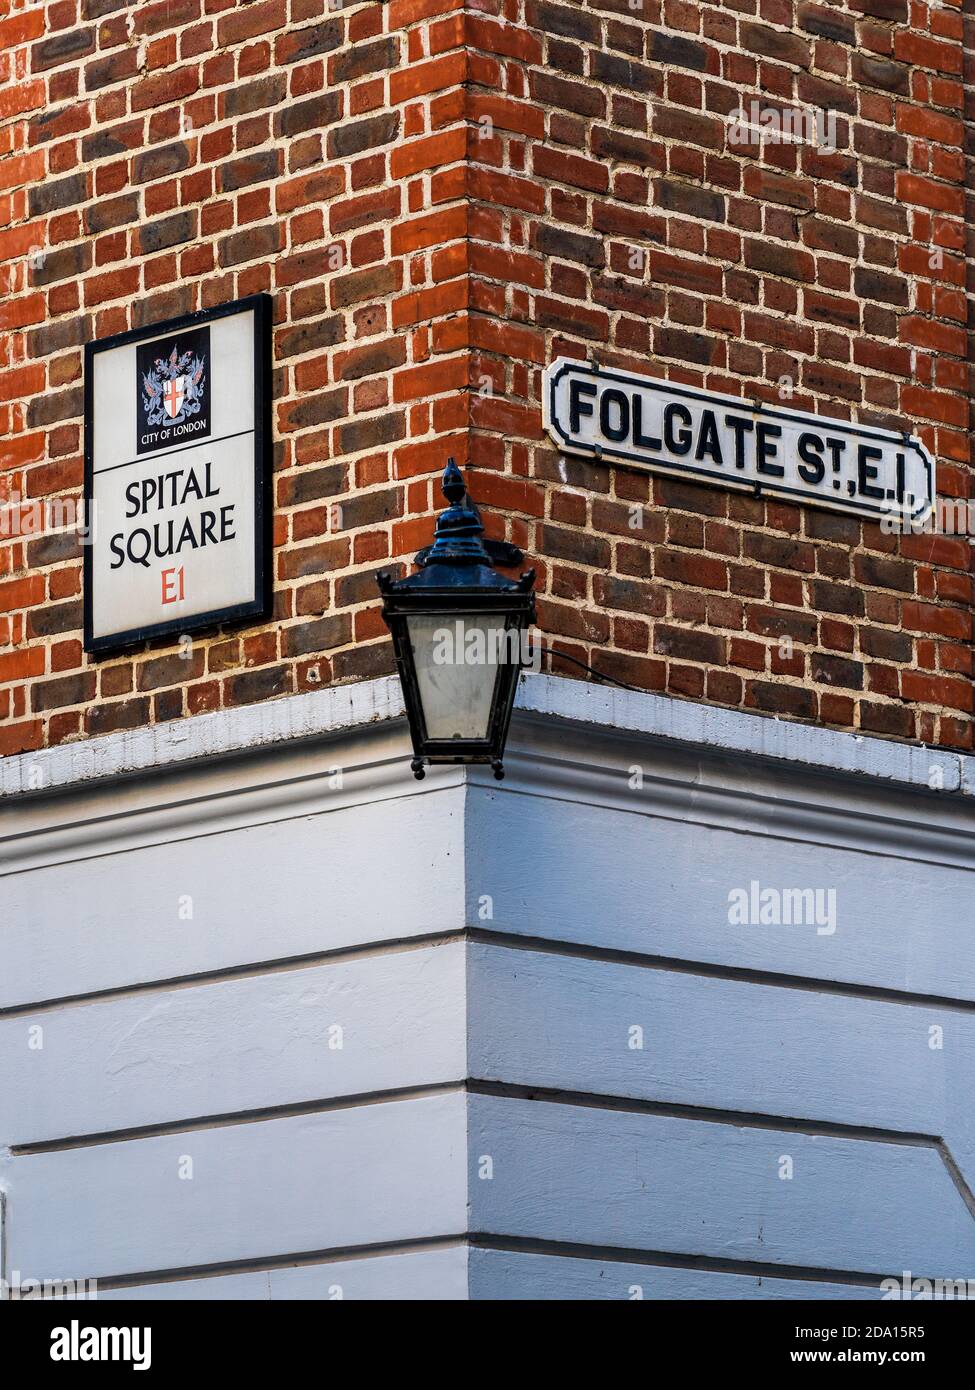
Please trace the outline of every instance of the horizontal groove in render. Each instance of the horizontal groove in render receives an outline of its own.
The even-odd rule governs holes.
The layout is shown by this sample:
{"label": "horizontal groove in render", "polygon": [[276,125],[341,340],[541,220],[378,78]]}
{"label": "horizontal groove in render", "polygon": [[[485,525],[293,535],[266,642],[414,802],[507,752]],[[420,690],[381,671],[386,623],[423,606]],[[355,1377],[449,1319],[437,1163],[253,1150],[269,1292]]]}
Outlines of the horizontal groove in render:
{"label": "horizontal groove in render", "polygon": [[919,1132],[901,1131],[761,1112],[750,1112],[602,1093],[572,1091],[492,1080],[470,1079],[466,1084],[470,1094],[507,1099],[529,1100],[542,1103],[691,1120],[743,1128],[753,1128],[871,1142],[901,1144],[912,1147],[936,1147],[940,1141],[939,1136]]}
{"label": "horizontal groove in render", "polygon": [[110,1144],[143,1140],[180,1133],[265,1122],[305,1115],[316,1114],[393,1102],[427,1098],[435,1095],[465,1090],[465,1081],[459,1080],[317,1099],[249,1110],[199,1116],[155,1124],[9,1146],[9,1153],[17,1158]]}
{"label": "horizontal groove in render", "polygon": [[631,1264],[651,1268],[680,1270],[797,1282],[819,1282],[878,1290],[884,1278],[901,1279],[902,1275],[827,1267],[819,1267],[711,1256],[686,1252],[585,1244],[489,1232],[461,1232],[447,1235],[324,1249],[203,1265],[134,1272],[128,1274],[96,1278],[99,1291],[120,1291],[164,1283],[175,1283],[344,1262],[353,1263],[380,1257],[389,1257],[461,1248],[503,1254],[537,1255],[557,1259],[571,1259],[600,1263]]}
{"label": "horizontal groove in render", "polygon": [[575,942],[561,939],[490,930],[482,927],[471,927],[464,935],[475,943],[595,961],[767,986],[881,1001],[902,1005],[932,1007],[975,1013],[975,1000],[895,989],[891,987],[792,974],[755,967],[706,962]]}
{"label": "horizontal groove in render", "polygon": [[862,983],[791,974],[772,970],[671,957],[556,938],[470,927],[433,932],[415,936],[385,939],[306,954],[217,968],[184,976],[176,976],[35,1001],[0,1008],[0,1020],[171,989],[187,988],[397,953],[465,941],[502,948],[702,977],[919,1007],[931,1007],[975,1014],[975,1000]]}
{"label": "horizontal groove in render", "polygon": [[471,1248],[514,1254],[535,1254],[555,1258],[565,1258],[712,1273],[787,1280],[798,1282],[820,1282],[878,1289],[885,1278],[895,1278],[900,1286],[902,1274],[891,1275],[825,1267],[816,1267],[716,1257],[680,1252],[657,1251],[635,1248],[590,1245],[488,1233],[471,1233],[468,1238]]}
{"label": "horizontal groove in render", "polygon": [[478,1078],[460,1078],[449,1081],[352,1094],[240,1111],[198,1116],[143,1126],[13,1145],[8,1152],[20,1157],[113,1143],[133,1141],[202,1129],[263,1122],[300,1115],[322,1113],[384,1103],[422,1099],[439,1094],[462,1091],[471,1095],[688,1120],[740,1128],[752,1128],[861,1141],[941,1149],[941,1136],[758,1112],[748,1112],[596,1092],[585,1092]]}
{"label": "horizontal groove in render", "polygon": [[0,1008],[0,1020],[21,1016],[175,989],[185,989],[315,967],[389,955],[463,941],[465,933],[460,928],[415,936],[385,939],[306,954],[218,968],[189,975],[163,978]]}
{"label": "horizontal groove in render", "polygon": [[175,1267],[106,1277],[89,1276],[97,1281],[99,1291],[121,1290],[165,1283],[187,1282],[243,1274],[268,1272],[340,1261],[352,1263],[382,1256],[395,1256],[427,1251],[457,1248],[467,1244],[465,1233],[435,1237],[421,1237],[391,1242],[329,1248],[311,1251],[194,1266]]}

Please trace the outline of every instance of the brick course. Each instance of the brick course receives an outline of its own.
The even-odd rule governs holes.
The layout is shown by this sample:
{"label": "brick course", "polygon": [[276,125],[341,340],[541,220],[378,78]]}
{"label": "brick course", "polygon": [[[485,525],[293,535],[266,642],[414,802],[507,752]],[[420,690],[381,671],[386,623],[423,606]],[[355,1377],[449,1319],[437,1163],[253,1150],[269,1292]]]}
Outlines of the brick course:
{"label": "brick course", "polygon": [[[640,687],[900,738],[972,747],[971,550],[963,536],[894,537],[858,520],[560,457],[541,434],[540,372],[555,355],[584,356],[700,386],[798,407],[920,433],[939,462],[939,493],[969,496],[975,290],[966,280],[965,250],[975,255],[975,18],[955,6],[888,0],[822,4],[799,0],[386,0],[330,6],[323,0],[166,0],[136,7],[113,0],[13,1],[0,29],[0,502],[77,497],[81,484],[81,360],[84,341],[262,290],[274,296],[275,619],[269,624],[195,635],[186,652],[166,641],[95,663],[80,651],[81,548],[66,530],[0,538],[0,755],[392,670],[371,581],[376,568],[401,568],[429,537],[445,456],[456,454],[493,532],[521,544],[539,571],[540,621],[558,649]],[[838,112],[836,153],[790,144],[733,146],[726,117],[753,98],[778,107],[817,104]]]}
{"label": "brick course", "polygon": [[[472,450],[476,492],[490,499],[486,473],[522,476],[533,495],[533,512],[505,501],[509,534],[534,552],[541,567],[544,621],[565,651],[633,684],[773,713],[965,748],[972,747],[971,550],[964,537],[887,535],[874,523],[559,458],[539,434],[541,363],[563,353],[727,392],[920,434],[938,461],[939,494],[970,496],[971,362],[966,344],[965,235],[972,236],[973,208],[965,219],[964,122],[974,111],[972,18],[965,57],[961,9],[877,0],[825,6],[781,0],[731,5],[499,0],[485,5],[473,42],[495,59],[501,18],[524,29],[521,51],[505,58],[502,90],[531,106],[532,134],[502,126],[472,148],[473,163],[491,168],[493,198],[481,200],[478,240],[524,251],[522,263],[474,275],[473,294],[482,311],[534,334],[533,353],[510,352],[479,328],[478,368],[500,387],[476,414]],[[816,104],[838,112],[835,154],[793,144],[733,147],[724,118],[753,99],[776,106]],[[527,210],[504,190],[527,177],[545,196]],[[477,120],[481,93],[473,88],[471,114]]]}

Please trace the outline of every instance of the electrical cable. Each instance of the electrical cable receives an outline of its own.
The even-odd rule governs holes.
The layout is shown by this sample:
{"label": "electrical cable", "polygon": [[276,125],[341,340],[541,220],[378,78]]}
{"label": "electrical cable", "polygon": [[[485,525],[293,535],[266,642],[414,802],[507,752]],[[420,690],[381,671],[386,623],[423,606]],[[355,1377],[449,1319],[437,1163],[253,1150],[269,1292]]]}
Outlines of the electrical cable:
{"label": "electrical cable", "polygon": [[610,684],[635,693],[644,694],[648,692],[601,672],[586,663],[559,650],[549,647],[548,652],[550,663],[556,657],[569,662],[588,672],[593,678],[595,683]]}

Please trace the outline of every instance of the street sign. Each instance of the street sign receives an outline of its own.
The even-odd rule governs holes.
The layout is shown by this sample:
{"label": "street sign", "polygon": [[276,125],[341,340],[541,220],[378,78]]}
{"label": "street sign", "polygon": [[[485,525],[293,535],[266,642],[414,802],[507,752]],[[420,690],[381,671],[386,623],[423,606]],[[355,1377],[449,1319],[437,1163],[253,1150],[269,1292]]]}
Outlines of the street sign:
{"label": "street sign", "polygon": [[729,396],[560,357],[545,370],[542,414],[547,432],[562,451],[596,459],[878,519],[887,516],[916,522],[930,514],[934,500],[934,464],[924,445],[913,436]]}
{"label": "street sign", "polygon": [[90,538],[85,550],[85,649],[101,654],[161,636],[267,614],[270,596],[269,480],[270,300],[260,295],[87,344],[85,355],[85,491]]}

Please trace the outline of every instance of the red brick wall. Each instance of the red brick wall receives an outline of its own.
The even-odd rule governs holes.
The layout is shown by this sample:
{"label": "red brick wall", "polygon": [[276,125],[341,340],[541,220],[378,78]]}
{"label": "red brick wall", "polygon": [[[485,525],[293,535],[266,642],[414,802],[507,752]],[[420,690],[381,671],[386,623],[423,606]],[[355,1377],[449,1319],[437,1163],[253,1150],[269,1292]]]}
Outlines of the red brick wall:
{"label": "red brick wall", "polygon": [[[894,0],[714,4],[675,0],[373,0],[331,8],[322,0],[168,0],[137,6],[103,0],[14,1],[0,31],[0,500],[77,497],[81,486],[81,360],[84,341],[263,289],[274,296],[275,621],[196,637],[188,659],[170,642],[95,663],[81,653],[80,547],[69,531],[0,536],[0,754],[391,670],[372,577],[429,541],[438,473],[448,452],[473,463],[469,481],[494,531],[521,542],[539,569],[542,625],[562,649],[641,687],[903,737],[971,747],[971,552],[964,538],[892,537],[847,518],[561,459],[540,434],[540,369],[561,351],[739,394],[775,395],[781,377],[793,378],[797,406],[919,431],[938,458],[942,493],[969,494],[961,11]],[[731,148],[723,118],[745,96],[839,110],[840,151],[826,158],[790,145]]]}
{"label": "red brick wall", "polygon": [[[780,401],[779,382],[790,379],[795,407],[919,433],[938,460],[939,492],[966,498],[970,493],[965,303],[962,24],[960,8],[887,0],[695,3],[691,0],[484,0],[480,7],[521,27],[518,44],[486,22],[471,34],[478,49],[502,60],[502,91],[518,101],[517,114],[473,147],[476,236],[472,298],[483,314],[473,333],[495,396],[475,403],[476,490],[525,517],[513,527],[537,553],[544,567],[542,621],[568,651],[610,673],[647,688],[900,737],[972,747],[971,549],[963,537],[883,535],[875,523],[565,459],[539,438],[540,368],[558,354],[582,356],[737,395]],[[826,156],[794,144],[734,147],[723,119],[744,100],[838,111],[838,151]],[[633,530],[633,504],[644,504],[642,524]],[[485,111],[501,99],[483,92]]]}
{"label": "red brick wall", "polygon": [[[963,71],[965,139],[965,212],[967,291],[967,323],[968,333],[967,350],[969,403],[969,438],[975,440],[975,0],[963,0]],[[975,445],[971,457],[975,463]]]}
{"label": "red brick wall", "polygon": [[459,4],[436,0],[328,5],[325,0],[167,0],[135,6],[114,0],[17,1],[0,26],[3,61],[0,121],[0,500],[77,497],[82,483],[82,346],[84,341],[262,290],[274,296],[275,622],[196,638],[188,661],[171,641],[97,663],[81,653],[81,549],[71,532],[32,534],[0,544],[0,754],[370,675],[393,667],[374,604],[376,563],[413,552],[430,538],[431,481],[465,418],[466,353],[452,317],[465,301],[462,82],[466,69]]}

